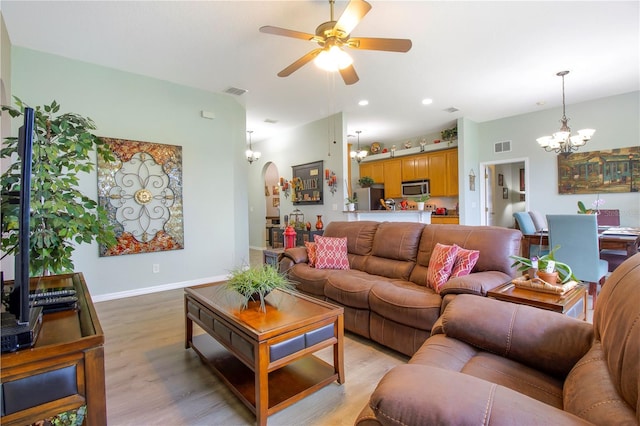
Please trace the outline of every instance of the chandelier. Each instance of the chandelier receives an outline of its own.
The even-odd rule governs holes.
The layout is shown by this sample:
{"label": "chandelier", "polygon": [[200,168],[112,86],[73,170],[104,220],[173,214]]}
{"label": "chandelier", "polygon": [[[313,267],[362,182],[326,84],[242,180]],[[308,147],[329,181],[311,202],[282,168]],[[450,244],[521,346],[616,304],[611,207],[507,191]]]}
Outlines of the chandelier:
{"label": "chandelier", "polygon": [[568,125],[568,120],[565,113],[565,101],[564,78],[570,71],[561,71],[555,75],[562,77],[562,100],[563,114],[561,120],[562,125],[560,131],[556,132],[551,136],[544,136],[537,139],[538,144],[548,152],[552,152],[561,153],[567,155],[573,151],[577,151],[580,147],[586,144],[591,138],[596,131],[593,129],[585,129],[579,130],[577,135],[571,136],[571,130]]}
{"label": "chandelier", "polygon": [[360,142],[359,138],[362,131],[358,130],[357,132],[356,130],[357,136],[357,150],[355,151],[351,150],[350,155],[351,159],[355,159],[359,164],[367,155],[368,154],[366,150],[361,150],[360,146]]}
{"label": "chandelier", "polygon": [[245,153],[247,161],[251,164],[252,162],[256,161],[261,157],[261,153],[257,151],[253,151],[252,148],[252,143],[251,138],[253,131],[246,131],[249,135],[249,148]]}

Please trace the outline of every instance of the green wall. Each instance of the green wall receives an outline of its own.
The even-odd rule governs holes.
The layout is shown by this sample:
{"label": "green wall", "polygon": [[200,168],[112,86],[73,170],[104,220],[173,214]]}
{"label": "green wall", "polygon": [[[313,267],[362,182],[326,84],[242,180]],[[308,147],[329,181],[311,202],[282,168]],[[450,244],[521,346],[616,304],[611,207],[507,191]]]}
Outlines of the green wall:
{"label": "green wall", "polygon": [[[577,210],[577,203],[580,199],[588,205],[597,198],[597,194],[559,195],[557,187],[557,154],[546,152],[537,145],[536,138],[559,130],[562,113],[561,107],[538,112],[509,117],[477,124],[477,137],[471,142],[477,144],[478,158],[475,164],[465,157],[464,169],[465,173],[477,163],[528,158],[529,162],[529,187],[527,191],[529,210],[538,210],[546,214],[574,214]],[[593,128],[597,131],[591,140],[580,151],[594,151],[636,146],[640,145],[640,91],[628,93],[575,104],[566,105],[566,115],[570,119],[569,126],[575,131],[584,128]],[[600,196],[606,202],[602,208],[621,210],[621,226],[640,227],[640,193],[607,193]],[[512,152],[497,154],[493,153],[494,142],[512,140]],[[465,137],[465,145],[470,142]]]}
{"label": "green wall", "polygon": [[[65,111],[75,112],[90,117],[96,122],[98,135],[119,138],[183,146],[183,192],[185,248],[177,251],[99,258],[97,245],[80,245],[74,255],[75,270],[83,272],[93,296],[114,297],[117,292],[121,295],[143,293],[150,287],[178,286],[223,278],[233,267],[248,261],[247,164],[244,160],[246,115],[243,107],[230,97],[18,47],[12,46],[12,93],[31,105],[42,105],[55,99]],[[82,177],[81,185],[83,192],[97,198],[97,175],[93,173]],[[201,110],[213,112],[216,118],[212,120],[201,118]],[[152,264],[160,264],[160,273],[152,273]]]}

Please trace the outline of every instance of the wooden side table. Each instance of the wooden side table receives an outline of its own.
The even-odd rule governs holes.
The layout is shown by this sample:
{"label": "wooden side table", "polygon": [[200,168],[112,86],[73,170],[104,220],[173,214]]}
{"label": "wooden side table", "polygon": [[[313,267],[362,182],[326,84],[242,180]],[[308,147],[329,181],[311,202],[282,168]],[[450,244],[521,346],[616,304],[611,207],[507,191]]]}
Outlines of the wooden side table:
{"label": "wooden side table", "polygon": [[284,252],[285,248],[275,248],[273,249],[269,249],[263,250],[263,263],[270,265],[278,269],[278,264],[280,257]]}
{"label": "wooden side table", "polygon": [[487,292],[487,296],[499,300],[531,306],[556,312],[566,315],[570,317],[586,321],[587,299],[587,292],[585,286],[579,285],[563,295],[554,294],[519,288],[515,287],[510,281]]}

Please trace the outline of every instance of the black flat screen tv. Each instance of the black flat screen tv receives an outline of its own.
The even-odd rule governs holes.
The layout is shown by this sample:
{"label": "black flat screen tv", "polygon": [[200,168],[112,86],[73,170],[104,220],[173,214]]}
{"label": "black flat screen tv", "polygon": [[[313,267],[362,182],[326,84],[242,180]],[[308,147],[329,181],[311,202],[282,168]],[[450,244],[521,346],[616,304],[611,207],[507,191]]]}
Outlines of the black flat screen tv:
{"label": "black flat screen tv", "polygon": [[13,288],[9,300],[8,310],[15,316],[19,324],[27,324],[29,320],[29,287],[30,215],[30,206],[32,159],[33,136],[34,126],[34,109],[26,107],[24,113],[24,124],[20,129],[18,141],[18,152],[20,164],[20,184],[18,214],[18,245],[15,257],[15,275]]}

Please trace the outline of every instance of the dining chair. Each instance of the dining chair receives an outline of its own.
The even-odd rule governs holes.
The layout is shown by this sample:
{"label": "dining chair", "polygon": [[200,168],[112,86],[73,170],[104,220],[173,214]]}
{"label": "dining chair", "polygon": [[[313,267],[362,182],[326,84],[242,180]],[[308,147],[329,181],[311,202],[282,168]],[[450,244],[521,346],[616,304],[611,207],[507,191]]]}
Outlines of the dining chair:
{"label": "dining chair", "polygon": [[517,228],[521,231],[525,238],[523,238],[523,244],[529,244],[528,249],[529,254],[528,257],[541,256],[549,252],[549,246],[538,244],[531,244],[531,241],[536,241],[535,237],[541,235],[536,233],[536,229],[533,221],[528,212],[517,212],[512,214],[516,221]]}
{"label": "dining chair", "polygon": [[529,211],[528,213],[530,216],[534,224],[535,228],[537,232],[547,232],[548,230],[548,225],[545,217],[541,212],[537,211]]}
{"label": "dining chair", "polygon": [[592,297],[592,304],[594,309],[596,304],[598,284],[602,284],[608,271],[608,261],[600,259],[597,220],[596,215],[584,214],[574,214],[570,215],[546,215],[549,228],[549,243],[550,247],[560,246],[555,253],[555,259],[569,265],[577,279],[589,284],[589,293]]}
{"label": "dining chair", "polygon": [[[598,228],[619,227],[620,225],[620,211],[617,209],[599,209],[597,216]],[[609,272],[613,272],[627,257],[627,252],[624,250],[616,250],[606,249],[600,251],[600,258],[607,261],[609,265]]]}

